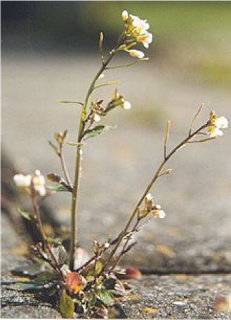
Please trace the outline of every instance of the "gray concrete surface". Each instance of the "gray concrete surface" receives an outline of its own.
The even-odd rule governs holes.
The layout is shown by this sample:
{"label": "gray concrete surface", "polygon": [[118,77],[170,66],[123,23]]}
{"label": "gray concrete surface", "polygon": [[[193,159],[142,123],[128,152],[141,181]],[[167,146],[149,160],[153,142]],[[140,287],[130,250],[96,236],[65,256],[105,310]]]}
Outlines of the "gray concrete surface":
{"label": "gray concrete surface", "polygon": [[136,289],[131,293],[131,301],[127,300],[124,304],[123,308],[127,317],[130,319],[138,319],[142,318],[147,319],[224,319],[230,319],[231,313],[229,312],[220,312],[215,309],[215,301],[217,297],[226,296],[230,291],[231,277],[222,275],[209,275],[197,276],[173,275],[171,276],[152,276],[144,277],[142,281],[138,280],[132,282]]}

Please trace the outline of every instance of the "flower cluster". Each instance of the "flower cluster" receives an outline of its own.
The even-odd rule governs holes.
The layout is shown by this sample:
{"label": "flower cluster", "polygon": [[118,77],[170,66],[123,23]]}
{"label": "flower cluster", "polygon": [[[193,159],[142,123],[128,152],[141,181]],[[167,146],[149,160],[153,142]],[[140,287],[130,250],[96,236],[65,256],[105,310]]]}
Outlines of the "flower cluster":
{"label": "flower cluster", "polygon": [[101,115],[103,115],[104,111],[103,106],[102,108],[101,103],[103,102],[101,99],[101,101],[94,103],[92,103],[91,108],[90,120],[94,122],[99,122],[101,119]]}
{"label": "flower cluster", "polygon": [[27,190],[32,187],[39,195],[43,197],[44,196],[46,195],[46,190],[45,186],[46,182],[44,176],[42,175],[41,174],[39,170],[38,171],[37,169],[33,175],[29,175],[17,174],[14,176],[14,181],[17,186],[21,188],[23,188]]}
{"label": "flower cluster", "polygon": [[145,55],[142,51],[133,49],[131,50],[129,49],[137,43],[142,43],[145,48],[149,48],[149,45],[152,41],[152,34],[148,32],[149,26],[147,22],[147,20],[143,20],[138,17],[128,13],[125,9],[122,13],[122,18],[125,24],[125,35],[129,42],[131,41],[132,43],[124,48],[124,50],[130,54],[130,56],[140,59],[143,59]]}
{"label": "flower cluster", "polygon": [[145,48],[148,48],[150,43],[152,42],[152,34],[147,31],[149,29],[149,25],[147,22],[147,20],[143,20],[138,17],[128,13],[125,9],[122,13],[122,18],[125,24],[125,33],[127,37],[133,38],[138,42],[143,44]]}
{"label": "flower cluster", "polygon": [[215,138],[223,135],[223,131],[221,129],[229,128],[228,127],[228,120],[224,117],[223,116],[218,118],[213,110],[212,112],[211,110],[209,122],[208,133],[211,138]]}
{"label": "flower cluster", "polygon": [[144,208],[140,211],[140,215],[141,217],[145,217],[150,213],[154,215],[154,217],[163,219],[164,217],[165,219],[166,214],[162,209],[160,205],[154,203],[153,197],[150,192],[149,194],[146,195],[145,199]]}

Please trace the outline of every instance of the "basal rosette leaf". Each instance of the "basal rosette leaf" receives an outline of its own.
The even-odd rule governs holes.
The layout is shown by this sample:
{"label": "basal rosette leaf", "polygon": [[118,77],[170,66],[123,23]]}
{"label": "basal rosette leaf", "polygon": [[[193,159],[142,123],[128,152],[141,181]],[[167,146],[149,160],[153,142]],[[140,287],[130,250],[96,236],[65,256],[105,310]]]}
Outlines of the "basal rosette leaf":
{"label": "basal rosette leaf", "polygon": [[74,311],[75,305],[74,307],[74,303],[71,297],[64,291],[61,296],[60,298],[58,307],[60,312],[63,317],[64,318],[68,319],[73,318]]}

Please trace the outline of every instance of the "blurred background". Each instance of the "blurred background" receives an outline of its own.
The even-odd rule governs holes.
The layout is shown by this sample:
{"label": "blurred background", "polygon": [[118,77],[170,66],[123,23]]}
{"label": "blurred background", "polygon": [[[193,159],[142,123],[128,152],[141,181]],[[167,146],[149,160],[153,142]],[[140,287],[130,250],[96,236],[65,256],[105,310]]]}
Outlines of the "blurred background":
{"label": "blurred background", "polygon": [[[65,129],[69,130],[69,141],[75,141],[79,113],[77,107],[70,105],[65,106],[56,104],[55,100],[83,100],[87,87],[100,65],[98,46],[99,31],[103,31],[105,36],[105,52],[113,47],[123,27],[121,13],[124,9],[149,21],[154,40],[147,53],[150,61],[140,63],[130,68],[114,70],[105,74],[105,81],[119,80],[118,89],[133,106],[131,111],[117,110],[108,118],[107,123],[119,125],[116,130],[89,142],[85,149],[83,169],[80,228],[82,242],[87,247],[94,236],[115,235],[115,225],[122,225],[163,156],[163,138],[166,121],[170,118],[172,122],[170,148],[184,138],[192,118],[202,102],[206,105],[200,123],[207,120],[211,109],[215,109],[217,113],[231,119],[231,2],[164,2],[118,1],[114,2],[52,1],[2,1],[2,142],[3,154],[7,154],[20,171],[29,172],[38,168],[45,174],[52,171],[60,173],[59,163],[47,142],[52,139],[54,132]],[[231,264],[230,250],[231,168],[230,164],[231,156],[230,133],[228,129],[223,138],[213,142],[183,150],[171,163],[170,167],[174,168],[173,175],[160,181],[153,192],[156,201],[161,203],[168,215],[164,221],[156,221],[149,223],[141,237],[140,249],[146,249],[147,256],[135,257],[137,266],[145,267],[147,263],[155,268],[177,268],[183,264],[187,269],[205,264],[210,269]],[[48,200],[53,207],[58,220],[68,226],[69,220],[69,198],[65,195]],[[109,99],[114,91],[113,87],[95,92],[95,99]],[[71,173],[74,167],[74,149],[67,147],[67,160]],[[126,53],[122,53],[113,64],[130,61]],[[215,254],[216,260],[211,259]]]}

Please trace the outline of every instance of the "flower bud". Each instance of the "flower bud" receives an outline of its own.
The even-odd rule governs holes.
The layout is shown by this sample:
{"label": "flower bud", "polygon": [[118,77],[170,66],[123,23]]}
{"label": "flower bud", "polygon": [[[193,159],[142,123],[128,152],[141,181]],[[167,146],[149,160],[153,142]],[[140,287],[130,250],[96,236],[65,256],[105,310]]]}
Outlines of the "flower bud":
{"label": "flower bud", "polygon": [[128,13],[125,9],[122,13],[122,18],[124,22],[128,19]]}
{"label": "flower bud", "polygon": [[127,52],[131,55],[130,56],[140,59],[144,58],[145,54],[141,51],[139,50],[130,50]]}

